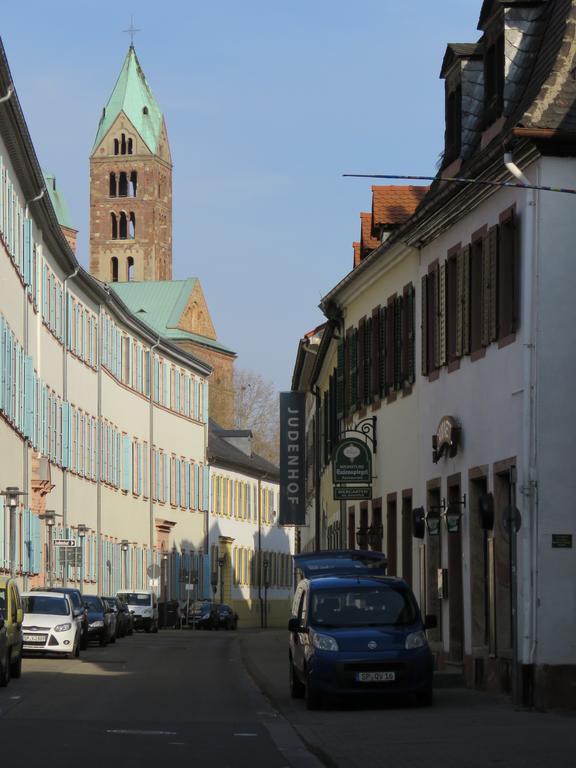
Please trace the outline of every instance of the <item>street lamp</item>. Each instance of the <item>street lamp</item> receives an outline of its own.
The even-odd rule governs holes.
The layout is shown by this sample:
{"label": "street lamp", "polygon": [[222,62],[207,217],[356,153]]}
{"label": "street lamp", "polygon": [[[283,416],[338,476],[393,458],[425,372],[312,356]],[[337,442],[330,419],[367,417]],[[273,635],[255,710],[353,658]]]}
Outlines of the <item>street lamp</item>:
{"label": "street lamp", "polygon": [[123,558],[124,562],[123,565],[124,589],[129,589],[127,574],[128,569],[127,568],[127,563],[129,547],[129,541],[125,539],[121,541],[121,550],[123,554]]}
{"label": "street lamp", "polygon": [[9,545],[10,569],[10,573],[13,578],[15,574],[16,556],[16,512],[19,502],[19,497],[28,495],[26,491],[22,491],[16,486],[9,486],[0,494],[6,497],[9,509],[10,530]]}
{"label": "street lamp", "polygon": [[39,519],[43,520],[48,529],[48,547],[47,556],[45,562],[48,578],[48,586],[53,587],[53,543],[52,545],[53,537],[53,528],[56,522],[56,517],[61,517],[53,510],[47,510],[42,514],[38,515]]}
{"label": "street lamp", "polygon": [[81,593],[83,589],[84,571],[84,540],[88,530],[88,528],[84,523],[79,523],[77,527],[77,534],[80,541],[80,565],[79,588]]}
{"label": "street lamp", "polygon": [[163,599],[165,603],[167,599],[168,583],[167,569],[168,571],[168,560],[169,556],[167,552],[164,550],[161,558],[162,562],[162,575],[163,573],[161,590],[163,593]]}
{"label": "street lamp", "polygon": [[220,585],[220,603],[223,604],[223,569],[226,562],[226,554],[224,554],[218,558],[219,575]]}

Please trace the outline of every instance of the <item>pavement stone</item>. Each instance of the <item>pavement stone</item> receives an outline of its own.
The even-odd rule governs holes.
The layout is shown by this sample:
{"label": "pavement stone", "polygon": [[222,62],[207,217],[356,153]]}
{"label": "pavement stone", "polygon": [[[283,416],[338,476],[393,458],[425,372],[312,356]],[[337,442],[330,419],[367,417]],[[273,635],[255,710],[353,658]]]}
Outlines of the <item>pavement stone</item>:
{"label": "pavement stone", "polygon": [[290,699],[288,688],[287,632],[282,630],[246,630],[238,633],[245,665],[264,694],[292,725],[308,747],[328,768],[390,768],[540,768],[573,768],[576,764],[576,712],[546,713],[514,709],[508,697],[460,688],[436,690],[434,706],[427,708],[416,707],[406,702],[375,702],[368,700],[344,700],[332,703],[324,710],[307,712],[303,701]]}

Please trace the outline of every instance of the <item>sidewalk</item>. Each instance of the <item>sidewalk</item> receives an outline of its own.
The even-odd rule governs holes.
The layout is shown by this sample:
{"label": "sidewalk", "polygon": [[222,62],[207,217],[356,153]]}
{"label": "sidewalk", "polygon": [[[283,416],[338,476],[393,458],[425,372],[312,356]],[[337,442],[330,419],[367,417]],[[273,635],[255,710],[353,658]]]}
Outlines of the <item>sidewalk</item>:
{"label": "sidewalk", "polygon": [[404,704],[382,704],[360,701],[335,703],[325,710],[307,712],[303,701],[290,699],[288,688],[287,632],[283,630],[245,630],[238,633],[244,662],[249,672],[268,699],[287,718],[310,749],[330,768],[490,768],[494,766],[501,768],[572,768],[576,763],[576,713],[559,714],[515,711],[506,697],[462,689],[444,689],[435,691],[435,705],[430,708],[419,708]]}

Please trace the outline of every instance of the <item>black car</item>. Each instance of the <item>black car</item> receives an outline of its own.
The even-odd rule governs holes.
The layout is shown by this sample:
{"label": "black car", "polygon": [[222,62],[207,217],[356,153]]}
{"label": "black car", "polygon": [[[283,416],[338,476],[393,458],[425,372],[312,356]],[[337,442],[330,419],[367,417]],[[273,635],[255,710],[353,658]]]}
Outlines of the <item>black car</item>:
{"label": "black car", "polygon": [[110,642],[114,642],[115,638],[112,633],[111,610],[107,608],[103,600],[99,597],[95,595],[84,595],[84,601],[88,612],[89,628],[89,632],[88,636],[90,640],[98,640],[101,646],[105,646]]}
{"label": "black car", "polygon": [[58,587],[35,587],[32,591],[54,592],[64,594],[68,596],[72,604],[75,617],[81,616],[81,626],[80,649],[84,650],[88,647],[89,635],[89,622],[88,611],[85,605],[85,599],[79,590],[74,588]]}
{"label": "black car", "polygon": [[202,601],[196,603],[190,607],[188,614],[188,625],[198,629],[212,629],[217,628],[219,621],[217,611],[217,607],[210,601]]}
{"label": "black car", "polygon": [[237,629],[238,621],[238,615],[228,604],[217,604],[215,615],[213,618],[217,623],[216,629],[234,630]]}
{"label": "black car", "polygon": [[107,605],[112,608],[116,616],[116,631],[115,636],[119,638],[124,637],[128,634],[132,634],[133,630],[133,618],[125,602],[116,597],[109,597],[107,596],[102,598]]}

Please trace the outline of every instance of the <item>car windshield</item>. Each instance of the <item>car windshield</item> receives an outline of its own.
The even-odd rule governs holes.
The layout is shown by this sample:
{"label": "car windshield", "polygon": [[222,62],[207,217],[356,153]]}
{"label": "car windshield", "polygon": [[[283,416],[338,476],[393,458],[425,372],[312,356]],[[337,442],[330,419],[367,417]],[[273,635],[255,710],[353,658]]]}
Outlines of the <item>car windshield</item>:
{"label": "car windshield", "polygon": [[413,596],[405,588],[393,586],[351,587],[343,587],[339,589],[313,590],[311,597],[311,605],[310,622],[316,626],[345,627],[358,626],[397,625],[410,625],[418,620],[418,610]]}
{"label": "car windshield", "polygon": [[119,596],[127,603],[130,605],[145,606],[150,606],[151,602],[151,595],[144,593],[121,593]]}
{"label": "car windshield", "polygon": [[68,601],[63,597],[51,597],[39,595],[31,595],[23,598],[24,610],[25,614],[39,614],[60,615],[65,616],[69,615]]}
{"label": "car windshield", "polygon": [[103,608],[102,604],[99,598],[95,596],[88,596],[90,595],[84,597],[85,602],[88,606],[89,610],[93,611],[102,612]]}

